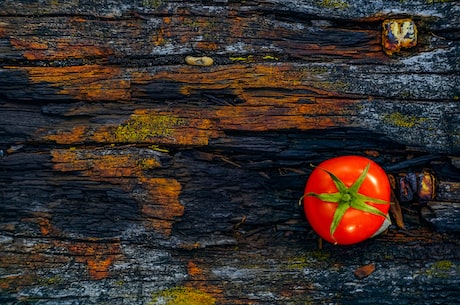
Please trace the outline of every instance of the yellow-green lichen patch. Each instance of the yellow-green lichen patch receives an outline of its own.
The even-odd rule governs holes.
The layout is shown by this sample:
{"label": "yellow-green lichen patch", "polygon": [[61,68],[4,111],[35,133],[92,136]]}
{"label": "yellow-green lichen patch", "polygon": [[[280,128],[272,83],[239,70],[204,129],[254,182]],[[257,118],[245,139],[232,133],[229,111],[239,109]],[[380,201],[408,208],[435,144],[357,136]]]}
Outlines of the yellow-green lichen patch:
{"label": "yellow-green lichen patch", "polygon": [[323,7],[337,9],[345,9],[349,7],[349,5],[346,1],[338,0],[319,0],[318,2],[317,0],[317,5]]}
{"label": "yellow-green lichen patch", "polygon": [[300,69],[300,71],[303,73],[316,74],[323,74],[331,72],[329,67],[325,66],[305,66]]}
{"label": "yellow-green lichen patch", "polygon": [[457,266],[451,261],[447,260],[441,260],[443,261],[439,261],[433,264],[432,268],[436,269],[437,270],[444,271],[448,271]]}
{"label": "yellow-green lichen patch", "polygon": [[411,115],[406,115],[399,112],[396,112],[392,113],[383,115],[383,120],[384,122],[398,127],[407,128],[411,128],[417,126],[415,125],[419,125],[427,120],[426,118],[419,117]]}
{"label": "yellow-green lichen patch", "polygon": [[427,0],[425,1],[429,4],[440,3],[455,2],[457,0]]}
{"label": "yellow-green lichen patch", "polygon": [[165,115],[159,115],[148,113],[144,114],[138,114],[132,115],[130,119],[126,123],[119,126],[113,131],[114,140],[117,142],[129,143],[150,142],[157,138],[165,138],[172,137],[175,129],[176,128],[187,125],[187,120],[173,116]]}
{"label": "yellow-green lichen patch", "polygon": [[344,92],[348,90],[349,90],[350,87],[349,84],[343,81],[342,81],[336,80],[338,81],[320,81],[315,84],[316,87],[322,89],[330,91],[335,91]]}
{"label": "yellow-green lichen patch", "polygon": [[229,58],[232,62],[236,62],[249,63],[262,60],[271,61],[277,61],[280,59],[276,56],[272,55],[265,55],[261,57],[256,57],[253,55],[249,55],[247,56],[241,56],[229,57]]}
{"label": "yellow-green lichen patch", "polygon": [[424,273],[428,276],[442,278],[446,278],[450,276],[458,276],[460,271],[458,267],[454,262],[447,260],[442,260],[436,262],[432,264],[430,268],[427,269]]}
{"label": "yellow-green lichen patch", "polygon": [[157,159],[153,158],[141,158],[137,160],[136,164],[140,169],[145,170],[150,170],[156,168],[157,168],[161,165],[160,164]]}
{"label": "yellow-green lichen patch", "polygon": [[234,62],[252,62],[254,61],[254,57],[253,55],[249,55],[245,57],[241,56],[233,57],[231,57],[229,59]]}
{"label": "yellow-green lichen patch", "polygon": [[298,270],[311,267],[318,266],[319,263],[327,261],[331,255],[327,252],[323,251],[313,251],[307,253],[303,256],[297,257],[291,258],[293,259],[288,260],[288,269],[296,269]]}
{"label": "yellow-green lichen patch", "polygon": [[156,145],[150,145],[149,148],[156,151],[165,153],[169,153],[169,150],[166,148],[161,148],[160,146]]}
{"label": "yellow-green lichen patch", "polygon": [[61,284],[63,281],[63,279],[59,276],[56,275],[56,276],[46,278],[42,278],[38,280],[38,282],[40,285],[47,286],[51,286]]}
{"label": "yellow-green lichen patch", "polygon": [[187,287],[175,287],[158,292],[154,294],[151,301],[148,305],[212,305],[216,304],[216,299],[209,294],[200,290],[195,289]]}
{"label": "yellow-green lichen patch", "polygon": [[142,4],[143,4],[144,7],[152,8],[156,9],[157,8],[163,4],[163,1],[161,0],[143,0]]}
{"label": "yellow-green lichen patch", "polygon": [[270,55],[266,55],[262,57],[264,58],[262,59],[267,60],[272,60],[277,61],[278,59],[278,57]]}

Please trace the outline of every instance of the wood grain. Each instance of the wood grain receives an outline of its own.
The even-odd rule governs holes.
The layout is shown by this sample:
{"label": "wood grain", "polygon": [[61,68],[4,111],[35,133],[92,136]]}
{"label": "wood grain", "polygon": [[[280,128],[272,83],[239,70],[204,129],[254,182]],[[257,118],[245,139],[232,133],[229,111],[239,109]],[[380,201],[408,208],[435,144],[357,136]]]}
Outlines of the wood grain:
{"label": "wood grain", "polygon": [[[199,300],[202,304],[355,304],[359,301],[421,304],[456,303],[459,296],[459,224],[460,80],[460,5],[454,1],[344,1],[340,0],[240,1],[60,1],[3,1],[0,11],[0,304],[78,304],[174,304]],[[396,177],[428,170],[436,177],[436,194],[429,202],[400,201],[404,230],[392,225],[387,233],[358,245],[343,248],[324,243],[322,251],[298,204],[312,165],[331,157],[354,153],[372,158]],[[413,20],[419,32],[416,46],[387,55],[382,45],[382,23],[392,18]],[[186,56],[211,58],[213,65],[191,65]],[[354,272],[367,265],[376,267],[366,278],[356,279]]]}

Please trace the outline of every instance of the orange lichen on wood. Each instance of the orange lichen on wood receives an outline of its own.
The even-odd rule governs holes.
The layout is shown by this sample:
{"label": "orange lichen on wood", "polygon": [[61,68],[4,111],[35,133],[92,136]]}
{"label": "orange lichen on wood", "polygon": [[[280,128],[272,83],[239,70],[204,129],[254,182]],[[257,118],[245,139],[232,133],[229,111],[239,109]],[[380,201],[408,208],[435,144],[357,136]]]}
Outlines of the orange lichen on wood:
{"label": "orange lichen on wood", "polygon": [[162,143],[165,141],[168,143],[174,143],[175,139],[174,135],[177,129],[187,126],[189,122],[185,119],[179,117],[175,115],[164,114],[152,111],[136,110],[129,120],[115,128],[111,128],[107,134],[103,134],[102,137],[118,143],[149,143],[158,141]]}
{"label": "orange lichen on wood", "polygon": [[209,279],[211,271],[205,266],[201,267],[203,262],[196,260],[189,260],[187,263],[187,272],[189,276],[189,282],[184,286],[202,291],[210,295],[211,295],[219,301],[223,300],[223,290],[219,287],[210,283],[210,279]]}
{"label": "orange lichen on wood", "polygon": [[[238,130],[259,131],[283,129],[289,128],[294,129],[305,130],[321,128],[335,127],[347,125],[348,126],[353,125],[347,116],[342,116],[343,110],[342,106],[335,104],[328,109],[318,105],[318,107],[310,106],[284,107],[243,107],[223,108],[215,111],[216,118],[219,122],[219,128],[227,130]],[[320,115],[322,111],[325,115]],[[320,107],[324,109],[317,109]]]}
{"label": "orange lichen on wood", "polygon": [[118,155],[112,156],[99,156],[93,160],[93,167],[90,174],[93,176],[100,176],[101,178],[105,178],[132,177],[134,173],[133,174],[133,169],[135,169],[135,163],[131,164],[129,162],[133,160],[128,156],[120,156]]}
{"label": "orange lichen on wood", "polygon": [[[192,108],[175,108],[174,112],[153,110],[136,110],[128,121],[118,126],[103,126],[96,130],[77,125],[72,131],[57,130],[54,134],[45,135],[45,139],[67,144],[83,142],[116,143],[148,143],[190,145],[207,145],[209,139],[219,135],[219,131],[239,125],[238,129],[249,130],[263,130],[263,126],[272,129],[280,127],[295,128],[299,126],[303,129],[341,125],[345,117],[356,114],[349,102],[337,101],[334,97],[342,95],[349,85],[341,81],[329,80],[329,70],[328,66],[312,67],[301,67],[275,64],[236,65],[226,68],[212,68],[205,73],[196,73],[196,67],[183,66],[162,71],[156,71],[154,75],[144,71],[127,75],[125,80],[121,79],[124,74],[119,68],[103,67],[96,65],[58,68],[36,67],[26,68],[33,83],[48,82],[62,94],[67,94],[80,99],[95,100],[127,100],[130,96],[130,83],[145,84],[168,80],[177,83],[177,90],[185,96],[196,94],[204,90],[230,90],[245,103],[238,105],[232,105],[209,109],[200,109],[203,113],[198,116]],[[324,114],[329,118],[320,120],[321,125],[317,126],[318,121],[310,117]]]}
{"label": "orange lichen on wood", "polygon": [[[63,149],[59,150],[53,150],[52,155],[54,164],[53,167],[56,170],[65,172],[70,171],[84,171],[87,176],[103,178],[114,177],[132,177],[137,175],[139,171],[137,167],[137,161],[135,157],[128,154],[124,155],[117,154],[116,152],[110,153],[91,150],[74,149],[68,150]],[[158,162],[156,166],[160,166]]]}
{"label": "orange lichen on wood", "polygon": [[55,67],[18,67],[10,66],[9,69],[19,69],[27,71],[31,83],[46,83],[50,86],[56,88],[56,93],[69,96],[79,100],[94,101],[100,100],[119,101],[126,101],[130,99],[130,81],[123,77],[121,68],[116,67],[93,65],[85,65],[81,66]]}
{"label": "orange lichen on wood", "polygon": [[135,111],[127,121],[119,125],[109,125],[103,126],[95,130],[87,126],[77,126],[70,130],[60,130],[58,127],[51,131],[42,130],[41,133],[48,133],[42,136],[45,140],[57,142],[59,144],[75,144],[87,142],[93,142],[111,144],[115,143],[128,144],[137,144],[141,143],[158,144],[187,145],[207,145],[210,138],[220,136],[221,132],[215,129],[215,123],[199,114],[194,111],[182,113],[177,111],[181,116],[174,113],[162,112],[141,109]]}
{"label": "orange lichen on wood", "polygon": [[[204,109],[197,115],[194,110],[184,110],[180,109],[173,111],[179,115],[158,114],[158,112],[137,110],[130,120],[118,126],[103,126],[97,130],[79,125],[70,131],[53,130],[54,134],[44,136],[45,140],[50,140],[60,144],[73,144],[86,142],[131,144],[140,143],[175,145],[197,145],[204,146],[208,145],[209,140],[221,136],[224,130],[236,130],[259,131],[282,129],[289,128],[303,130],[354,125],[351,119],[356,113],[355,106],[357,102],[352,100],[340,102],[334,99],[326,101],[319,99],[317,103],[305,104],[300,103],[302,96],[287,96],[284,100],[273,97],[266,97],[272,105],[260,105],[256,107],[247,103],[236,106],[226,106],[209,109]],[[258,97],[252,96],[252,101],[254,104]],[[266,99],[262,97],[258,101]]]}
{"label": "orange lichen on wood", "polygon": [[[46,50],[49,48],[48,43],[40,42],[33,40],[28,40],[12,38],[10,40],[11,45],[20,50],[32,50],[36,51],[39,50],[41,51]],[[33,52],[31,51],[25,51],[28,52]]]}
{"label": "orange lichen on wood", "polygon": [[32,217],[27,217],[22,219],[23,222],[32,223],[37,225],[39,230],[43,236],[50,236],[48,235],[56,236],[60,234],[60,233],[56,228],[52,226],[51,220],[52,216],[51,214],[47,212],[42,212],[36,211],[31,213]]}
{"label": "orange lichen on wood", "polygon": [[33,285],[36,281],[36,277],[34,275],[30,274],[13,274],[9,275],[3,275],[0,279],[0,290],[3,294],[4,293],[21,290],[20,289],[21,287],[25,287]]}
{"label": "orange lichen on wood", "polygon": [[[356,100],[336,99],[348,89],[348,84],[342,81],[334,81],[329,79],[329,69],[325,67],[296,67],[289,65],[281,65],[275,64],[261,65],[235,65],[225,69],[217,68],[212,68],[204,73],[197,73],[196,67],[181,67],[174,70],[159,71],[154,75],[138,73],[133,76],[133,81],[139,83],[145,83],[168,80],[177,82],[179,92],[185,96],[197,94],[204,90],[229,90],[245,102],[238,105],[231,105],[205,109],[200,109],[200,114],[193,117],[207,118],[210,124],[207,131],[213,130],[217,131],[230,129],[258,131],[283,128],[299,128],[304,130],[314,128],[323,128],[351,124],[350,116],[356,115]],[[174,109],[179,117],[191,117],[191,113],[181,109]]]}
{"label": "orange lichen on wood", "polygon": [[86,178],[93,181],[106,182],[118,185],[123,191],[131,191],[137,186],[139,187],[138,192],[132,195],[139,203],[142,215],[144,216],[147,226],[161,232],[166,235],[170,235],[175,218],[183,215],[184,211],[184,207],[179,201],[179,197],[181,190],[181,186],[177,180],[168,178],[161,178],[149,177],[143,172],[147,168],[149,170],[162,166],[154,156],[150,157],[134,155],[130,153],[113,149],[88,150],[84,149],[54,149],[52,153],[53,169],[59,171],[65,172],[74,171],[79,172],[79,176],[88,177]]}
{"label": "orange lichen on wood", "polygon": [[179,201],[179,197],[181,190],[181,186],[177,180],[168,178],[154,178],[140,177],[139,181],[142,185],[146,193],[139,196],[145,196],[148,198],[140,198],[142,202],[141,211],[147,222],[147,226],[152,227],[158,231],[162,232],[166,235],[170,235],[174,219],[183,215],[184,211],[184,206]]}
{"label": "orange lichen on wood", "polygon": [[[200,108],[188,107],[169,109],[162,105],[155,109],[138,109],[123,123],[118,125],[76,126],[70,131],[67,126],[62,129],[57,126],[51,131],[45,131],[44,139],[54,141],[60,144],[69,144],[94,142],[98,143],[186,145],[208,145],[210,139],[220,137],[225,130],[236,130],[259,131],[291,128],[303,130],[353,125],[353,118],[357,113],[356,104],[360,102],[350,95],[350,99],[342,98],[348,87],[346,82],[330,80],[329,66],[299,66],[272,63],[249,65],[233,65],[225,68],[211,67],[204,73],[197,73],[197,67],[189,66],[174,67],[153,72],[143,71],[129,74],[127,82],[131,82],[141,86],[167,81],[171,81],[177,84],[176,90],[186,96],[199,94],[204,90],[224,90],[238,97],[241,102],[236,105],[224,103],[215,107]],[[107,99],[102,88],[104,83],[104,73],[108,73],[110,77],[129,73],[94,66],[94,71],[88,66],[62,68],[63,78],[56,70],[45,77],[46,68],[30,68],[29,74],[32,80],[38,81],[40,73],[41,81],[52,83],[54,87],[61,83],[60,93],[71,92],[78,96],[80,88],[84,86],[90,99]],[[130,96],[130,88],[125,88],[126,97]],[[72,110],[72,115],[78,115],[77,110]],[[114,100],[117,96],[107,97]]]}
{"label": "orange lichen on wood", "polygon": [[38,225],[39,223],[40,232],[41,232],[43,236],[47,236],[53,229],[49,218],[38,218],[37,221]]}
{"label": "orange lichen on wood", "polygon": [[198,267],[196,263],[194,263],[191,259],[187,264],[187,272],[189,276],[193,277],[197,277],[202,275],[203,274],[203,270],[199,267]]}
{"label": "orange lichen on wood", "polygon": [[[62,241],[51,238],[41,239],[36,236],[29,238],[23,236],[14,238],[14,248],[12,244],[2,244],[2,251],[0,251],[0,267],[4,274],[0,278],[0,289],[2,292],[9,291],[16,291],[20,288],[35,285],[40,282],[42,275],[39,275],[42,270],[49,270],[58,266],[67,264],[72,258],[66,254],[68,253],[56,251],[56,247],[62,247]],[[37,219],[24,219],[21,221],[30,222],[37,222]]]}
{"label": "orange lichen on wood", "polygon": [[219,46],[217,43],[213,42],[205,41],[200,41],[202,42],[198,42],[195,47],[196,49],[209,50],[215,51],[216,50],[220,47]]}
{"label": "orange lichen on wood", "polygon": [[165,39],[165,30],[162,28],[160,28],[156,34],[152,36],[152,40],[151,38],[152,43],[156,46],[160,46],[164,44],[165,44],[166,40]]}
{"label": "orange lichen on wood", "polygon": [[105,243],[78,242],[80,243],[68,244],[67,246],[77,262],[84,263],[87,265],[89,276],[94,280],[100,280],[109,277],[109,269],[115,260],[123,258],[119,242]]}
{"label": "orange lichen on wood", "polygon": [[[288,64],[260,64],[256,65],[234,65],[225,69],[217,68],[206,71],[206,73],[197,73],[196,67],[183,67],[177,68],[173,71],[169,70],[159,71],[154,75],[138,73],[133,75],[133,82],[148,82],[160,80],[168,80],[180,83],[180,92],[186,96],[201,90],[208,90],[231,89],[236,94],[251,104],[256,104],[258,100],[253,100],[251,90],[271,88],[270,92],[276,92],[277,89],[288,89],[309,91],[318,95],[327,96],[332,96],[337,95],[337,92],[343,92],[347,85],[343,82],[332,81],[328,77],[328,70],[325,68],[316,70],[295,66]],[[279,101],[279,95],[273,98]]]}
{"label": "orange lichen on wood", "polygon": [[171,17],[163,17],[163,22],[164,24],[158,29],[156,34],[152,36],[151,40],[154,45],[157,46],[161,46],[167,43],[169,39],[173,36],[171,31],[171,27],[169,25],[171,22]]}
{"label": "orange lichen on wood", "polygon": [[108,277],[109,273],[108,270],[111,265],[112,265],[113,261],[113,257],[103,258],[97,257],[93,259],[87,259],[86,263],[87,263],[89,274],[92,279],[97,280],[103,279]]}
{"label": "orange lichen on wood", "polygon": [[[163,17],[163,23],[159,29],[160,34],[155,36],[160,38],[161,43],[170,42],[173,44],[180,44],[193,45],[193,49],[212,50],[216,50],[223,46],[218,39],[223,34],[221,33],[227,32],[226,26],[221,19],[216,22],[215,18],[209,16],[203,17],[189,11],[187,12],[183,12],[184,16],[179,14],[172,17]],[[229,40],[226,44],[232,44]],[[230,37],[226,37],[226,39],[231,39]]]}
{"label": "orange lichen on wood", "polygon": [[[155,200],[152,205],[143,207],[143,213],[151,217],[171,220],[175,217],[183,214],[184,208],[179,202],[179,197],[181,190],[181,186],[177,180],[169,178],[149,178],[141,177],[140,181],[147,191],[150,198],[154,198]],[[163,206],[167,206],[169,209],[158,209],[156,205]]]}
{"label": "orange lichen on wood", "polygon": [[79,143],[83,142],[83,141],[85,137],[85,133],[89,127],[85,126],[76,126],[69,130],[63,130],[55,129],[48,132],[50,133],[45,135],[44,134],[43,139],[49,141],[53,141],[59,144],[72,144]]}
{"label": "orange lichen on wood", "polygon": [[88,170],[91,166],[91,160],[84,159],[81,155],[81,151],[77,151],[72,149],[54,149],[51,153],[53,164],[53,169],[59,171],[65,172],[72,171],[83,171]]}
{"label": "orange lichen on wood", "polygon": [[28,60],[60,60],[73,59],[84,58],[105,57],[109,55],[107,50],[104,48],[92,46],[81,46],[69,45],[64,47],[63,44],[58,44],[58,47],[63,49],[52,50],[48,49],[43,49],[31,51],[24,51],[23,56]]}
{"label": "orange lichen on wood", "polygon": [[41,41],[37,41],[37,38],[32,38],[32,40],[27,40],[24,38],[12,38],[9,43],[17,49],[24,51],[23,56],[28,60],[61,60],[72,59],[95,58],[106,58],[114,53],[112,50],[106,47],[91,45],[78,44],[77,42],[67,38],[59,38],[55,41],[45,42]]}
{"label": "orange lichen on wood", "polygon": [[143,175],[142,171],[145,169],[144,161],[148,162],[150,169],[160,166],[159,161],[152,156],[151,158],[142,157],[130,154],[121,154],[116,150],[106,150],[66,149],[56,149],[51,152],[54,170],[65,172],[74,171],[79,171],[81,176],[88,177],[88,179],[95,181],[107,182],[119,185],[122,190],[131,191],[137,183],[139,177]]}

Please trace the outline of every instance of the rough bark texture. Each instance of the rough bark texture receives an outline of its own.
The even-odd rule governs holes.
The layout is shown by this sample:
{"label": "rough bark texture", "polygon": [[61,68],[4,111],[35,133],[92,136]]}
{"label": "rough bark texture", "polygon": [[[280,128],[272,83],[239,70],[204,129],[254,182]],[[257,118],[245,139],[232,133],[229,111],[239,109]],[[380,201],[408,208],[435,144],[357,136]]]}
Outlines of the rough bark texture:
{"label": "rough bark texture", "polygon": [[[344,1],[340,0],[242,1],[171,1],[153,0],[81,1],[1,1],[0,17],[0,304],[13,304],[457,304],[460,297],[460,241],[460,132],[460,5],[454,1]],[[325,244],[321,251],[298,203],[312,164],[343,154],[361,154],[377,161],[400,182],[408,175],[430,172],[436,179],[436,194],[427,199],[416,194],[411,200],[396,186],[406,230],[393,225],[387,233],[358,245],[344,247]],[[391,53],[382,48],[382,23],[387,19],[411,19],[418,29],[417,46]],[[188,65],[185,56],[208,57],[214,61],[210,66]]]}

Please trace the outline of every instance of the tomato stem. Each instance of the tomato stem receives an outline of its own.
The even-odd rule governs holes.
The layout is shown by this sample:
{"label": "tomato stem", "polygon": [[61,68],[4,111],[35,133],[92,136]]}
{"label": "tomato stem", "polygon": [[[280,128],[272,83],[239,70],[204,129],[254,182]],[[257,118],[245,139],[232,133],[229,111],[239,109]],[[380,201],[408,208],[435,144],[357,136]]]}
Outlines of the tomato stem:
{"label": "tomato stem", "polygon": [[342,194],[341,201],[344,203],[348,203],[352,200],[352,196],[348,193],[344,193],[346,194]]}

